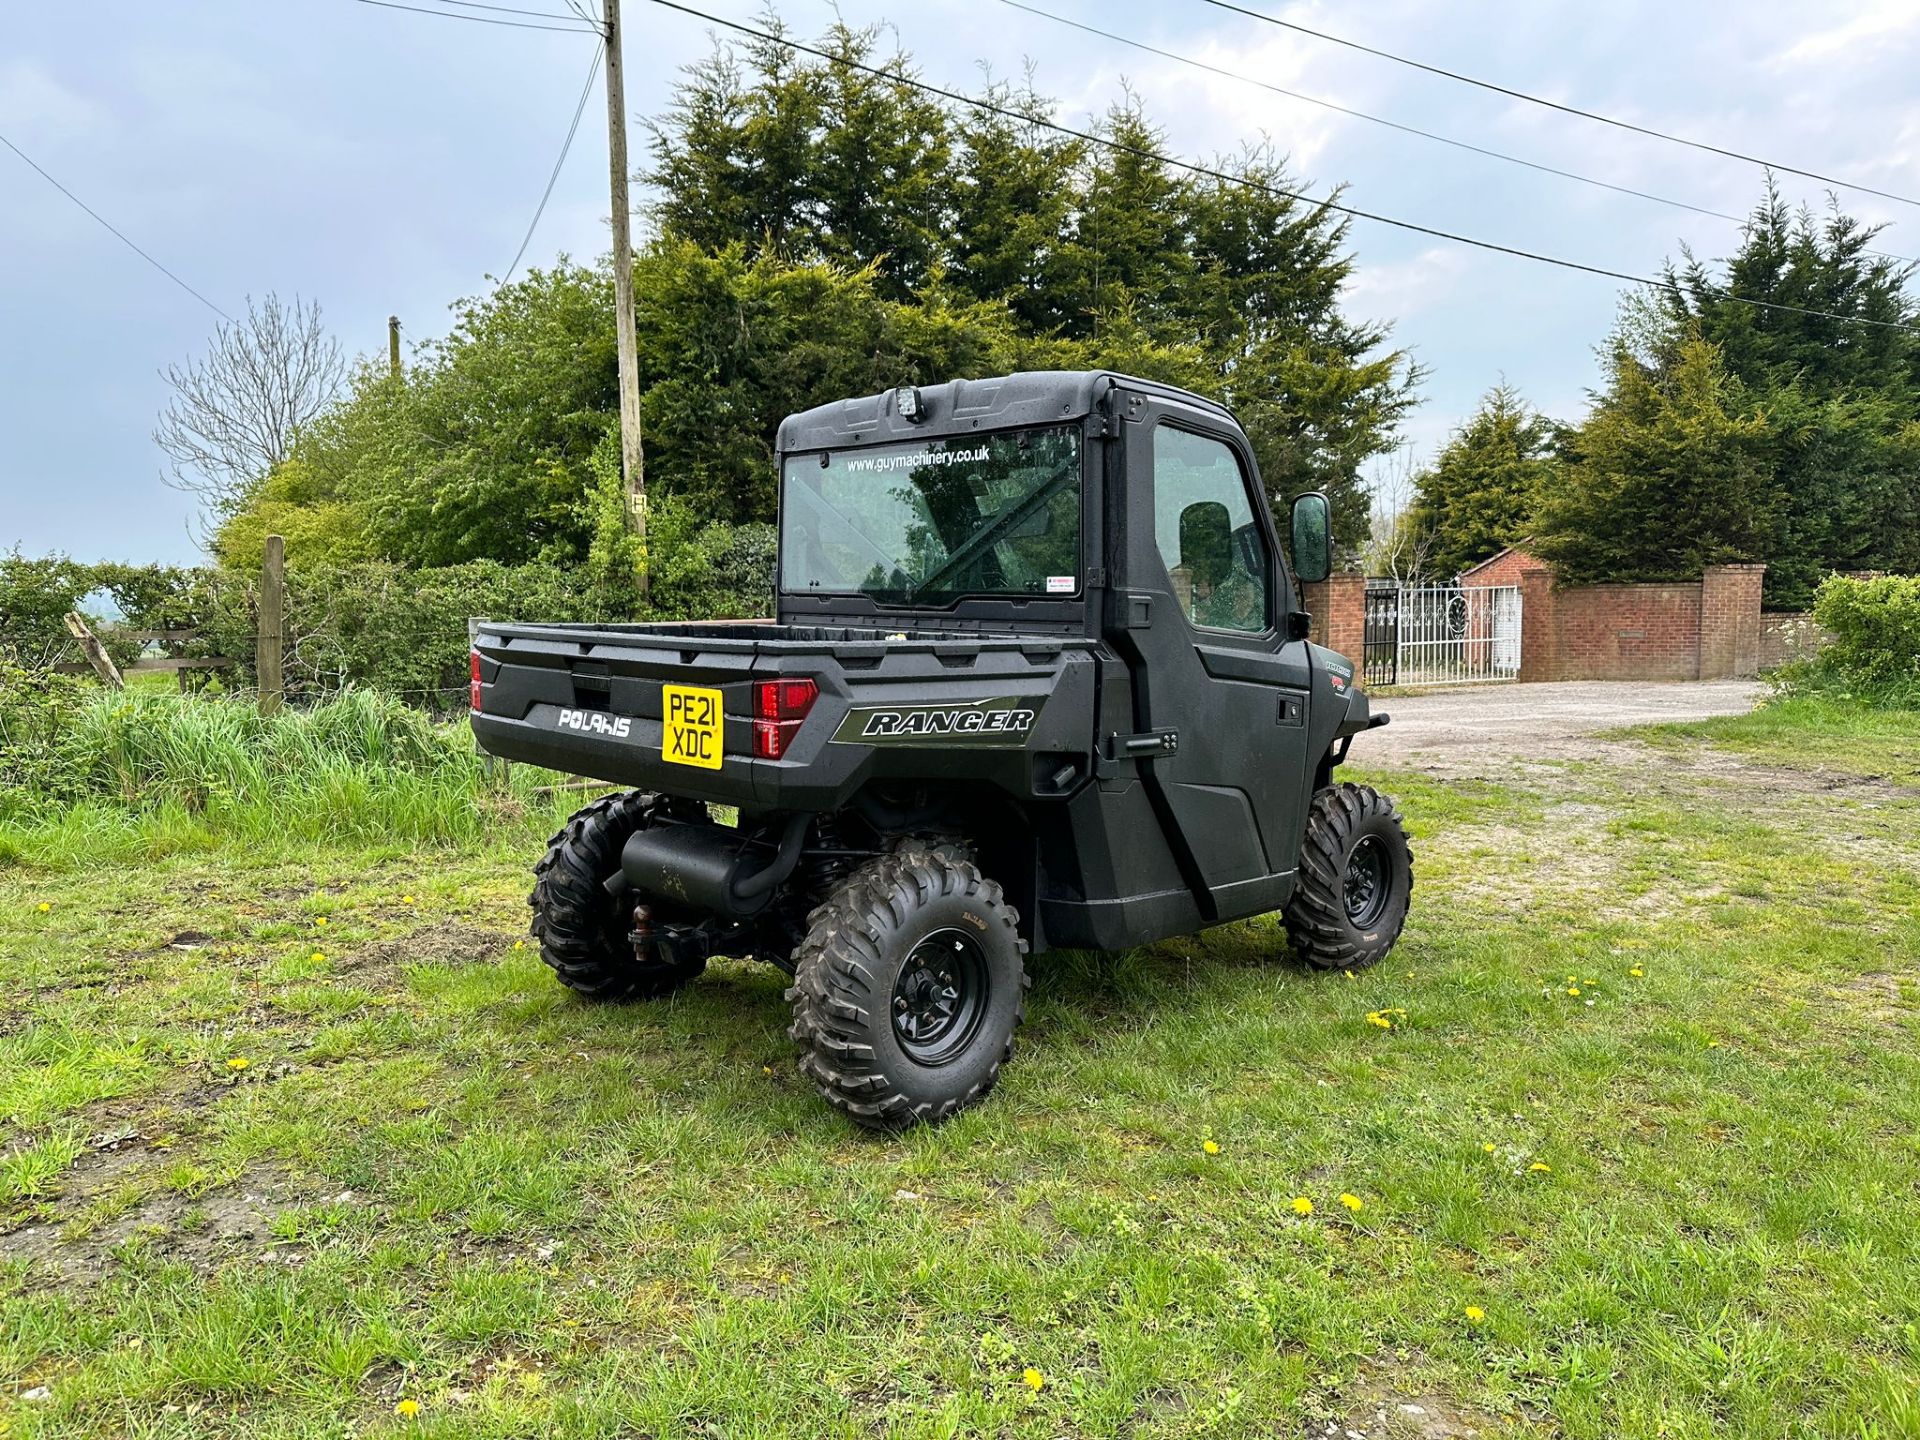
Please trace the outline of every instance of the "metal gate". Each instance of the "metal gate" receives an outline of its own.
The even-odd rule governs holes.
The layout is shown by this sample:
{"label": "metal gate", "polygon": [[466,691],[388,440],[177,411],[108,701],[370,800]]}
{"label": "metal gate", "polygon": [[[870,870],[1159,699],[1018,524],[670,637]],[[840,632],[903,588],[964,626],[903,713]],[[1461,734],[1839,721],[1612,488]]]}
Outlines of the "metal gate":
{"label": "metal gate", "polygon": [[1521,594],[1516,586],[1459,587],[1389,587],[1367,592],[1364,638],[1364,671],[1368,684],[1408,686],[1517,679],[1521,662]]}
{"label": "metal gate", "polygon": [[1369,687],[1391,686],[1397,682],[1399,587],[1393,584],[1369,585],[1365,593],[1363,640],[1363,663],[1364,681]]}

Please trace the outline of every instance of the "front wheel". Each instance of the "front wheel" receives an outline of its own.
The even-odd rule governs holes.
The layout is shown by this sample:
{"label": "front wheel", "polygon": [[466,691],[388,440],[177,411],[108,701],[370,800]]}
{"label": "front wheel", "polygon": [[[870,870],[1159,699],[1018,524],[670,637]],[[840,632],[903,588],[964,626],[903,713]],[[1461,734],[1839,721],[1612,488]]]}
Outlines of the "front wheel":
{"label": "front wheel", "polygon": [[1345,782],[1317,793],[1310,809],[1295,888],[1284,913],[1286,926],[1296,950],[1308,964],[1325,969],[1361,969],[1379,962],[1394,945],[1406,920],[1413,883],[1412,856],[1399,815],[1389,799],[1371,787]]}
{"label": "front wheel", "polygon": [[1015,911],[972,863],[943,850],[914,847],[868,864],[841,884],[811,915],[809,932],[795,955],[795,985],[786,992],[795,1014],[790,1034],[804,1052],[800,1066],[829,1102],[860,1124],[887,1131],[940,1120],[987,1094],[1011,1054],[1013,1033],[1024,1014],[1027,978]]}

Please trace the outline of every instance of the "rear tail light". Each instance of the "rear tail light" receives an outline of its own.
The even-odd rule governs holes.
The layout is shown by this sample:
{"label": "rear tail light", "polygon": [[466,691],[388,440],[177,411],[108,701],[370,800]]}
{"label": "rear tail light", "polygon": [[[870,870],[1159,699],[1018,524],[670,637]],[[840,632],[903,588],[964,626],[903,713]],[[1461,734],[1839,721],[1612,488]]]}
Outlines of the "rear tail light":
{"label": "rear tail light", "polygon": [[803,722],[818,696],[818,687],[814,679],[802,678],[758,682],[755,686],[754,752],[757,758],[780,759],[785,754],[793,736]]}
{"label": "rear tail light", "polygon": [[480,712],[482,708],[482,690],[481,659],[479,651],[470,651],[470,709],[475,712]]}

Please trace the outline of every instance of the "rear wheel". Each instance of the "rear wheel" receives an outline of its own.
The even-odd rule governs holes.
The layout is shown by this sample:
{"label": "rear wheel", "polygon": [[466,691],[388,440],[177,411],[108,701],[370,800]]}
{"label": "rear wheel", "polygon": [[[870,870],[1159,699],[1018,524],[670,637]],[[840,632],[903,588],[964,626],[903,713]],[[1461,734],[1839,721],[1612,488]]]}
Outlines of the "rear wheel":
{"label": "rear wheel", "polygon": [[535,868],[536,883],[529,900],[533,913],[531,929],[543,958],[564,986],[597,1000],[664,997],[688,983],[704,971],[705,961],[680,962],[642,961],[631,939],[635,898],[631,891],[616,898],[604,886],[619,870],[621,852],[630,836],[650,822],[653,798],[632,791],[599,800],[576,813],[552,840],[545,856]]}
{"label": "rear wheel", "polygon": [[786,992],[796,1014],[790,1034],[804,1050],[801,1067],[829,1102],[863,1125],[890,1130],[942,1119],[987,1094],[1011,1054],[1013,1033],[1025,1013],[1025,942],[1018,937],[1016,916],[997,885],[946,846],[937,851],[917,846],[866,865],[834,890],[810,917],[810,930],[795,955],[795,985]]}
{"label": "rear wheel", "polygon": [[1310,809],[1295,889],[1285,912],[1285,923],[1295,948],[1309,964],[1326,969],[1360,969],[1380,961],[1396,942],[1407,916],[1413,882],[1412,856],[1399,816],[1390,799],[1368,786],[1342,783],[1317,793]]}

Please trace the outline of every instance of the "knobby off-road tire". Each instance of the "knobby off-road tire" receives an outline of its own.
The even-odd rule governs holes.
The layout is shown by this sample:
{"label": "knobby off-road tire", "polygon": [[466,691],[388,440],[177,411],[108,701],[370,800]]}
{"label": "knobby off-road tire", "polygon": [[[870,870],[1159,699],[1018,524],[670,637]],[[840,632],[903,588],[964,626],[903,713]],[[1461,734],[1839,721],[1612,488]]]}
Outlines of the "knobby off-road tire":
{"label": "knobby off-road tire", "polygon": [[1318,792],[1310,806],[1296,886],[1283,915],[1295,948],[1306,962],[1318,968],[1358,970],[1377,963],[1392,948],[1406,920],[1413,883],[1412,855],[1398,814],[1389,798],[1368,786],[1343,783]]}
{"label": "knobby off-road tire", "polygon": [[785,993],[795,1008],[790,1034],[804,1052],[800,1066],[828,1102],[862,1125],[890,1131],[944,1119],[988,1093],[1011,1055],[1014,1031],[1024,1016],[1028,981],[1016,914],[998,885],[950,849],[917,845],[863,866],[809,915],[809,932],[795,954],[795,984]]}
{"label": "knobby off-road tire", "polygon": [[649,822],[652,799],[634,792],[603,798],[577,812],[551,841],[547,853],[535,868],[536,884],[528,900],[533,912],[531,931],[538,941],[541,956],[565,986],[591,999],[609,1001],[666,996],[693,980],[705,969],[704,961],[684,964],[642,962],[630,941],[633,895],[617,898],[605,891],[604,882],[616,873],[626,839]]}

